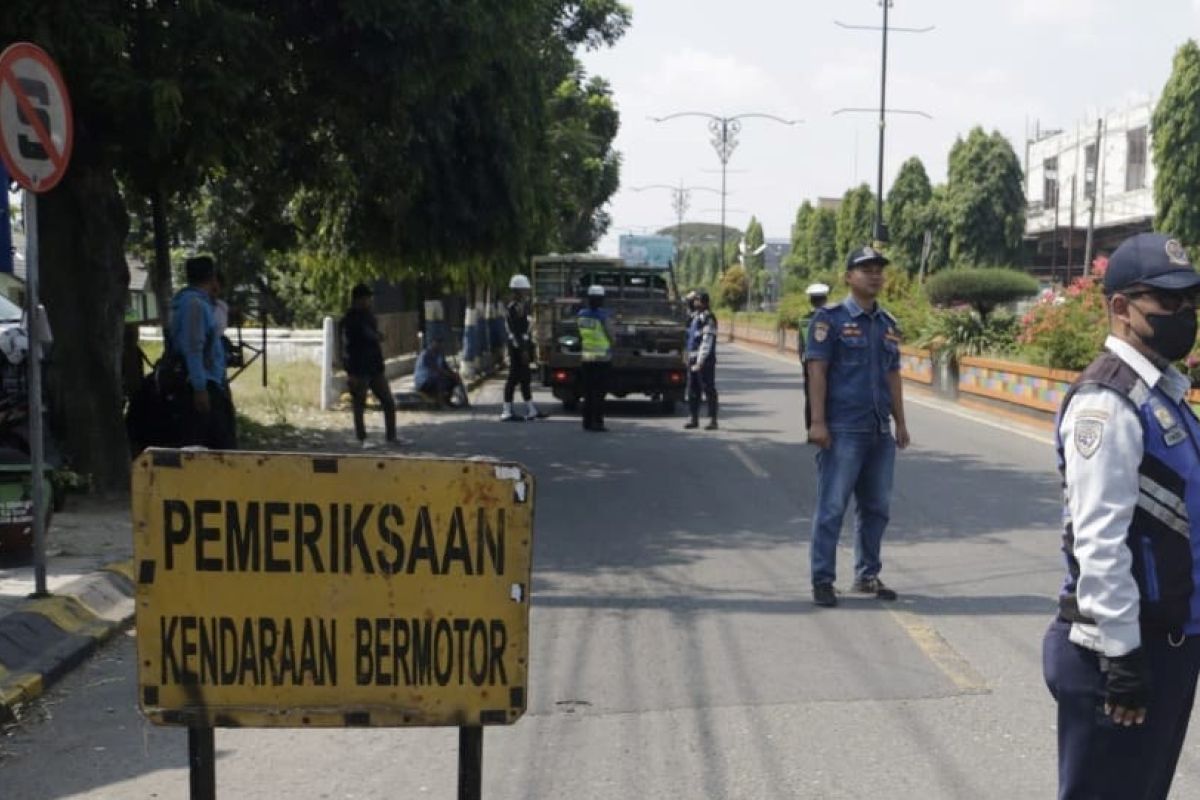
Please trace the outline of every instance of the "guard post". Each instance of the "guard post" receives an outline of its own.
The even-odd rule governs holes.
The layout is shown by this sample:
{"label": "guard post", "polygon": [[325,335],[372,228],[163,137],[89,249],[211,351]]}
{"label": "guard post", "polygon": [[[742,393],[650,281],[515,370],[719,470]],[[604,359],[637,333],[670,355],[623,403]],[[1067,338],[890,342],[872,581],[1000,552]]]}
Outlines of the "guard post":
{"label": "guard post", "polygon": [[215,799],[214,729],[220,727],[404,727],[455,726],[459,728],[459,800],[482,798],[483,726],[513,724],[526,710],[534,481],[521,464],[481,460],[150,449],[135,462],[132,486],[139,694],[141,712],[153,723],[188,727],[191,800]]}

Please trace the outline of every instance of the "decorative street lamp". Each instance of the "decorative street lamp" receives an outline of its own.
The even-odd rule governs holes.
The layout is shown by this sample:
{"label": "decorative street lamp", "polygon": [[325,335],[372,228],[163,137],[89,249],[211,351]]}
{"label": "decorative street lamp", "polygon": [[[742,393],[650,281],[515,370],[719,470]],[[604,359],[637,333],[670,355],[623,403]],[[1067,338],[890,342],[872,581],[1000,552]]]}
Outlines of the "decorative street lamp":
{"label": "decorative street lamp", "polygon": [[700,117],[709,119],[708,128],[713,137],[711,143],[721,162],[721,177],[720,269],[723,274],[725,267],[725,234],[727,181],[726,176],[728,162],[738,144],[737,137],[741,130],[741,120],[753,118],[765,119],[792,126],[804,120],[789,120],[774,115],[758,112],[741,114],[733,116],[722,116],[704,112],[689,111],[676,113],[662,117],[650,117],[652,121],[660,123],[683,117]]}
{"label": "decorative street lamp", "polygon": [[672,207],[676,214],[677,221],[676,234],[676,247],[677,253],[682,247],[682,234],[681,229],[685,215],[690,205],[690,195],[692,191],[703,191],[715,194],[721,194],[720,190],[713,188],[701,186],[685,186],[681,178],[680,184],[676,186],[661,184],[654,184],[642,186],[628,187],[631,191],[639,192],[652,189],[664,189],[672,192]]}

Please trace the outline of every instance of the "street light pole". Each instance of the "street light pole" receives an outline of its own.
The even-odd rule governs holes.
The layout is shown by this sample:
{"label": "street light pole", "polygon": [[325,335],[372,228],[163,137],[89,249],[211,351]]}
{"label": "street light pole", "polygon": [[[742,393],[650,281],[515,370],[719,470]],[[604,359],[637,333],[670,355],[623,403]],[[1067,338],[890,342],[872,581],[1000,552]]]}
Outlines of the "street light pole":
{"label": "street light pole", "polygon": [[665,184],[654,184],[642,186],[628,187],[632,191],[638,192],[653,189],[664,189],[672,192],[672,207],[676,214],[677,221],[676,234],[676,247],[678,252],[682,247],[682,235],[681,230],[686,212],[690,205],[690,193],[695,190],[721,194],[719,190],[710,187],[700,186],[685,186],[681,178],[678,187]]}
{"label": "street light pole", "polygon": [[[880,91],[880,101],[878,109],[879,123],[876,205],[873,235],[877,243],[886,244],[889,240],[888,232],[883,217],[883,183],[886,119],[887,113],[913,114],[931,118],[928,114],[918,111],[894,109],[888,109],[886,103],[887,69],[888,36],[889,30],[910,33],[923,33],[933,30],[933,26],[922,28],[889,28],[889,10],[894,0],[880,0],[882,12],[882,39]],[[851,25],[835,21],[839,27],[860,30],[875,30],[874,26]],[[874,111],[874,109],[844,108],[834,112],[834,115],[845,112]]]}
{"label": "street light pole", "polygon": [[741,114],[733,116],[724,116],[703,112],[689,111],[676,113],[662,117],[650,117],[653,122],[664,122],[683,117],[700,117],[709,119],[708,128],[713,137],[711,143],[721,162],[721,212],[720,235],[720,270],[722,274],[725,269],[725,259],[727,172],[728,162],[738,144],[737,136],[741,130],[741,120],[751,118],[766,119],[791,126],[804,120],[789,120],[774,115],[758,112]]}

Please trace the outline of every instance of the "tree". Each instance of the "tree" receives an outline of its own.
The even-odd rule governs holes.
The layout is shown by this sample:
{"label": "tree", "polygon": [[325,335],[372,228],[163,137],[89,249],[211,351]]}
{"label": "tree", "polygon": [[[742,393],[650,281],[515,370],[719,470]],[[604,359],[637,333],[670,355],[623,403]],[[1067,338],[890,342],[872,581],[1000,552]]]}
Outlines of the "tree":
{"label": "tree", "polygon": [[1171,72],[1152,117],[1152,149],[1156,174],[1154,186],[1156,209],[1155,225],[1158,230],[1177,236],[1188,245],[1200,245],[1200,48],[1194,40],[1189,40],[1176,51]]}
{"label": "tree", "polygon": [[925,286],[932,303],[939,305],[950,305],[956,303],[970,304],[985,323],[989,315],[997,306],[1037,294],[1039,287],[1037,280],[1029,274],[1008,268],[976,268],[947,270],[932,277]]}
{"label": "tree", "polygon": [[805,257],[811,272],[836,268],[844,256],[839,256],[837,240],[837,227],[838,213],[830,208],[818,208],[813,214],[810,220],[807,251]]}
{"label": "tree", "polygon": [[871,242],[873,236],[874,214],[874,195],[869,186],[864,183],[845,192],[837,216],[836,253],[835,260],[845,259],[852,251]]}
{"label": "tree", "polygon": [[745,269],[740,265],[734,265],[725,270],[721,276],[718,286],[718,303],[723,307],[735,310],[740,309],[745,305],[749,290],[749,280]]}
{"label": "tree", "polygon": [[797,210],[794,222],[791,229],[791,242],[789,251],[781,265],[788,274],[797,277],[806,277],[813,265],[808,262],[809,238],[811,223],[815,210],[811,203],[805,199]]}
{"label": "tree", "polygon": [[891,241],[889,248],[894,261],[911,273],[915,273],[919,269],[924,240],[926,208],[932,198],[932,188],[925,168],[919,158],[913,157],[904,162],[888,194],[886,216],[889,221]]}
{"label": "tree", "polygon": [[958,265],[1001,265],[1011,263],[1017,256],[1024,230],[1025,202],[1021,164],[1009,142],[999,131],[988,134],[977,126],[965,138],[958,138],[950,151],[946,201],[951,233],[950,258]]}

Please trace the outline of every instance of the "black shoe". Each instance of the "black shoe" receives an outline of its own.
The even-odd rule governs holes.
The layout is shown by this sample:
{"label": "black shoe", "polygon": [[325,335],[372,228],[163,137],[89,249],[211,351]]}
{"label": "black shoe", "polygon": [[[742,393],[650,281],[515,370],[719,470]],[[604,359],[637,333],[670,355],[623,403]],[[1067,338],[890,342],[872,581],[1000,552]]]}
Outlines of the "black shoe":
{"label": "black shoe", "polygon": [[717,420],[713,419],[706,425],[705,430],[718,430],[718,425]]}
{"label": "black shoe", "polygon": [[693,429],[698,428],[699,424],[697,420],[693,419],[686,423],[683,427],[686,429]]}
{"label": "black shoe", "polygon": [[858,594],[872,595],[880,600],[889,601],[893,601],[897,599],[897,593],[893,590],[884,585],[882,581],[876,577],[856,580],[852,586],[851,591]]}
{"label": "black shoe", "polygon": [[832,583],[821,583],[813,585],[813,600],[814,604],[824,607],[836,607],[839,603]]}

